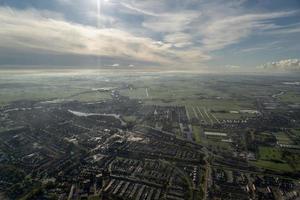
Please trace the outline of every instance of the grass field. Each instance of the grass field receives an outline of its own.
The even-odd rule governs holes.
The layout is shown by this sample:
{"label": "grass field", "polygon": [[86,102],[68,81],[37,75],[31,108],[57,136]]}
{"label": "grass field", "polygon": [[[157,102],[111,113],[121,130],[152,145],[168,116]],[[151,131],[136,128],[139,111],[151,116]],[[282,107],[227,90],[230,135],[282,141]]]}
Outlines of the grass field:
{"label": "grass field", "polygon": [[291,91],[287,92],[279,97],[279,98],[281,102],[290,103],[299,103],[300,101],[300,93],[298,92]]}
{"label": "grass field", "polygon": [[270,160],[284,162],[282,159],[282,151],[279,149],[271,147],[259,147],[259,159],[262,160]]}
{"label": "grass field", "polygon": [[300,161],[300,157],[297,153],[289,152],[286,150],[279,149],[274,147],[259,147],[258,157],[259,159],[252,163],[255,165],[262,168],[280,172],[291,172],[296,170],[299,171],[300,169]]}
{"label": "grass field", "polygon": [[10,130],[4,127],[0,127],[0,133],[6,131]]}
{"label": "grass field", "polygon": [[225,151],[232,152],[233,149],[232,148],[230,144],[230,143],[218,141],[210,139],[208,139],[205,141],[205,145],[211,148],[213,149],[211,150],[221,151]]}
{"label": "grass field", "polygon": [[286,133],[282,132],[278,132],[273,134],[275,135],[275,136],[279,144],[289,145],[293,144],[293,142]]}
{"label": "grass field", "polygon": [[137,117],[132,115],[130,116],[122,116],[122,119],[127,122],[135,122],[137,119]]}
{"label": "grass field", "polygon": [[240,119],[244,116],[246,115],[241,114],[237,113],[239,114],[231,113],[214,113],[215,116],[220,120],[235,120]]}
{"label": "grass field", "polygon": [[4,105],[13,101],[22,100],[46,100],[55,98],[59,98],[60,99],[68,97],[68,96],[78,92],[80,90],[74,89],[53,88],[39,88],[23,89],[19,88],[21,89],[0,89],[0,105]]}
{"label": "grass field", "polygon": [[[127,96],[131,98],[138,98],[143,99],[146,104],[155,105],[175,105],[193,107],[198,106],[201,108],[205,108],[208,110],[226,110],[228,111],[233,110],[250,109],[254,109],[255,107],[254,103],[249,100],[232,99],[228,93],[212,87],[209,87],[209,83],[203,83],[201,79],[197,79],[189,78],[189,81],[185,81],[178,79],[166,79],[146,80],[142,82],[138,81],[132,83],[133,87],[130,87],[133,89],[122,89],[120,94]],[[215,85],[214,81],[208,81]],[[147,96],[146,87],[148,91],[148,95]],[[190,109],[189,107],[189,113],[192,113]]]}
{"label": "grass field", "polygon": [[251,117],[255,117],[255,114],[243,113],[236,113],[238,114],[232,113],[214,112],[213,113],[211,108],[208,108],[195,105],[186,105],[186,108],[189,114],[190,118],[194,118],[197,119],[202,120],[207,123],[219,123],[223,120],[234,120],[245,119]]}
{"label": "grass field", "polygon": [[95,91],[93,92],[80,94],[75,96],[71,97],[71,99],[83,102],[91,102],[91,101],[93,102],[102,100],[111,99],[111,95],[110,92],[101,92]]}
{"label": "grass field", "polygon": [[[128,96],[129,98],[136,99],[146,99],[150,98],[150,94],[148,97],[147,95],[146,88],[134,88],[130,89],[124,89],[120,90],[120,94],[124,96]],[[149,90],[148,95],[150,92]]]}
{"label": "grass field", "polygon": [[294,169],[295,170],[300,172],[300,156],[299,151],[291,151],[287,153],[286,153],[284,157],[285,157],[285,159]]}
{"label": "grass field", "polygon": [[36,100],[40,101],[54,99],[69,99],[81,101],[85,102],[88,101],[97,101],[105,99],[110,99],[111,97],[109,92],[96,92],[98,91],[87,93],[79,94],[79,93],[87,91],[86,90],[74,88],[54,88],[50,87],[48,88],[35,88],[19,90],[20,89],[13,89],[12,91],[8,91],[0,90],[0,105],[4,105],[13,101],[24,100]]}
{"label": "grass field", "polygon": [[293,172],[294,170],[289,164],[285,163],[275,163],[270,161],[260,160],[259,161],[251,162],[253,164],[258,167],[274,171],[281,172]]}
{"label": "grass field", "polygon": [[193,126],[192,128],[194,137],[196,142],[200,144],[201,142],[201,137],[200,133],[201,135],[201,130],[199,126]]}
{"label": "grass field", "polygon": [[[37,100],[39,101],[57,99],[73,99],[81,101],[97,101],[100,99],[104,99],[109,98],[109,93],[105,94],[106,93],[94,92],[91,90],[94,88],[113,87],[117,85],[113,83],[106,82],[103,77],[93,76],[85,76],[81,75],[73,76],[68,75],[64,76],[57,74],[48,75],[22,74],[13,75],[8,78],[0,75],[0,106],[5,105],[11,102],[21,100]],[[92,93],[83,93],[89,91]]]}
{"label": "grass field", "polygon": [[[152,105],[176,105],[180,106],[197,107],[197,106],[202,109],[205,108],[208,110],[224,110],[229,112],[229,111],[233,110],[252,109],[254,108],[254,105],[249,101],[228,100],[210,99],[196,99],[198,98],[193,99],[189,98],[171,99],[157,99],[153,98],[155,99],[148,99],[144,100],[145,104]],[[188,108],[191,113],[192,109],[192,108]],[[234,117],[235,114],[229,114]]]}
{"label": "grass field", "polygon": [[294,134],[296,136],[300,137],[300,129],[293,129],[291,130],[292,134]]}
{"label": "grass field", "polygon": [[255,139],[259,141],[265,142],[273,139],[274,137],[272,133],[266,132],[261,132],[257,134],[255,134]]}

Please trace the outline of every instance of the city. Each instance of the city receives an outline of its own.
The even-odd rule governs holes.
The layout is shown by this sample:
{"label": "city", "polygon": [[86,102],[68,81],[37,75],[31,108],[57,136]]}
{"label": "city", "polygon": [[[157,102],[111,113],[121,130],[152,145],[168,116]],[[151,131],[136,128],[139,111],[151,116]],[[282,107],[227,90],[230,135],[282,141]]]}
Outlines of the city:
{"label": "city", "polygon": [[[55,99],[14,101],[1,107],[1,172],[1,190],[12,199],[20,198],[31,199],[229,199],[297,199],[299,195],[300,148],[298,87],[291,82],[287,84],[278,77],[277,85],[269,84],[275,80],[268,80],[257,77],[242,77],[240,81],[248,80],[248,85],[237,90],[248,90],[249,94],[242,96],[234,96],[235,91],[219,91],[220,87],[235,83],[236,77],[229,76],[225,81],[219,81],[220,76],[210,75],[209,79],[202,75],[187,75],[182,78],[160,75],[147,77],[131,76],[116,80],[112,74],[98,84],[105,84],[105,88],[94,88],[73,94],[66,98]],[[265,85],[264,90],[251,98],[244,98],[252,92],[248,87],[258,82]],[[205,94],[185,95],[197,91],[198,85],[205,85],[210,92]],[[195,91],[186,91],[182,94],[182,79],[195,87]],[[55,87],[56,77],[45,77],[49,88]],[[85,78],[80,77],[72,87],[76,87],[86,80],[96,78],[92,77]],[[39,85],[32,86],[24,79],[30,91],[44,86]],[[14,83],[6,84],[10,91],[14,89]],[[291,98],[289,94],[295,92],[298,96]],[[160,94],[161,87],[168,92]],[[68,77],[66,81],[72,81],[75,77]],[[58,87],[54,95],[60,94]],[[271,91],[281,91],[274,95]],[[181,100],[177,95],[183,95]]]}

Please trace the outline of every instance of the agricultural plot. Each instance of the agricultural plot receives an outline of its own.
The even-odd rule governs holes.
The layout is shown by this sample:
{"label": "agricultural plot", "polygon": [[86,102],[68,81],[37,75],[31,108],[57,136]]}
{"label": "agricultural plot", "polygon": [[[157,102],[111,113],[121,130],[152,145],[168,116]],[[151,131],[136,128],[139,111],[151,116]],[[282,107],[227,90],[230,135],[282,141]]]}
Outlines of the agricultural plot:
{"label": "agricultural plot", "polygon": [[234,120],[245,119],[255,117],[255,115],[254,114],[246,113],[226,113],[228,112],[224,113],[218,112],[213,114],[220,120]]}
{"label": "agricultural plot", "polygon": [[300,172],[300,158],[299,151],[294,152],[292,151],[290,152],[289,152],[284,155],[285,159],[290,165],[292,167],[293,167],[294,170]]}
{"label": "agricultural plot", "polygon": [[300,137],[300,129],[292,129],[291,132],[292,134],[298,137]]}
{"label": "agricultural plot", "polygon": [[193,126],[192,128],[193,132],[193,136],[194,136],[196,142],[200,144],[201,142],[201,130],[199,126]]}
{"label": "agricultural plot", "polygon": [[258,160],[260,161],[251,162],[251,163],[260,168],[266,169],[279,172],[292,172],[294,171],[292,167],[289,164],[285,163],[275,163],[270,161]]}
{"label": "agricultural plot", "polygon": [[286,133],[282,132],[277,132],[275,133],[274,134],[275,138],[276,137],[278,144],[287,145],[292,145],[293,143],[293,142]]}
{"label": "agricultural plot", "polygon": [[188,112],[191,119],[193,119],[197,120],[201,123],[210,124],[214,124],[212,123],[218,122],[218,121],[207,108],[201,108],[198,106],[186,106],[186,108]]}
{"label": "agricultural plot", "polygon": [[51,76],[36,74],[26,74],[16,76],[12,74],[8,80],[5,75],[1,76],[0,83],[0,106],[7,104],[14,101],[25,100],[36,100],[41,101],[45,100],[62,99],[72,99],[73,97],[77,100],[81,101],[98,100],[97,96],[101,98],[99,99],[107,98],[107,94],[92,94],[93,88],[111,87],[117,85],[114,83],[110,83],[105,81],[104,79],[97,76],[76,76],[76,79],[72,76],[55,75]]}
{"label": "agricultural plot", "polygon": [[245,113],[236,113],[224,112],[219,112],[215,111],[211,108],[196,106],[186,106],[186,107],[191,119],[193,118],[199,120],[199,122],[206,124],[219,124],[223,122],[221,121],[228,120],[245,120],[256,116],[255,114]]}
{"label": "agricultural plot", "polygon": [[195,119],[199,120],[199,116],[198,115],[196,111],[195,113],[195,109],[191,106],[186,105],[186,107],[185,105],[186,111],[188,115],[189,120]]}
{"label": "agricultural plot", "polygon": [[22,88],[4,89],[0,89],[0,105],[4,105],[11,102],[21,100],[40,100],[59,99],[63,99],[67,98],[72,95],[83,91],[80,89],[75,88],[71,88],[43,87],[31,87],[33,88],[20,89]]}
{"label": "agricultural plot", "polygon": [[255,140],[263,142],[272,141],[270,140],[275,140],[274,135],[272,133],[266,132],[262,132],[255,134]]}
{"label": "agricultural plot", "polygon": [[133,115],[129,116],[122,116],[122,119],[127,122],[135,122],[137,119],[137,117]]}
{"label": "agricultural plot", "polygon": [[124,89],[120,90],[120,94],[128,97],[134,99],[145,99],[150,98],[150,94],[149,96],[150,91],[146,88],[131,88],[127,89]]}
{"label": "agricultural plot", "polygon": [[10,130],[4,127],[0,127],[0,133],[3,132]]}
{"label": "agricultural plot", "polygon": [[83,102],[93,102],[109,99],[111,99],[111,93],[109,92],[105,92],[93,91],[95,92],[90,92],[77,95],[76,95],[72,97],[70,97],[74,100],[80,101]]}
{"label": "agricultural plot", "polygon": [[203,112],[204,114],[202,115],[206,116],[206,121],[212,125],[214,124],[214,118],[211,113],[207,108],[203,108]]}
{"label": "agricultural plot", "polygon": [[290,92],[287,92],[280,96],[279,99],[281,102],[288,103],[299,103],[300,101],[300,93],[298,92],[292,91],[288,91]]}

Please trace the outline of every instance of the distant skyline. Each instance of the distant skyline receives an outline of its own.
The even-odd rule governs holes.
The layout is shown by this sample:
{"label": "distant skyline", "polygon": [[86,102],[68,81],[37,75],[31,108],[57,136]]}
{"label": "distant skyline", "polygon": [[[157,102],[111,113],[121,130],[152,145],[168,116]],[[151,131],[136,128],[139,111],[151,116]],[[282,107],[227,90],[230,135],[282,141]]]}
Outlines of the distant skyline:
{"label": "distant skyline", "polygon": [[0,0],[0,69],[31,68],[52,69],[74,68],[79,69],[98,68],[102,69],[169,70],[225,71],[300,71],[300,0],[294,0],[188,0],[56,0],[44,1],[28,0],[24,1],[16,0]]}

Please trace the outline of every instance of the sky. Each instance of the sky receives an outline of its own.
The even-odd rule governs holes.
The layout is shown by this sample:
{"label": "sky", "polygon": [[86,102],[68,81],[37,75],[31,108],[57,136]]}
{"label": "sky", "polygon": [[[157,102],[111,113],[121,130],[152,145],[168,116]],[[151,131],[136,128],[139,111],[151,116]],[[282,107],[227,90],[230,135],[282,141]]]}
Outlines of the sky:
{"label": "sky", "polygon": [[257,71],[261,70],[274,71],[300,71],[300,0],[294,0],[47,0],[0,0],[0,68],[10,69],[19,68],[57,68],[71,68],[86,69],[91,68],[120,69],[137,69],[215,71]]}

